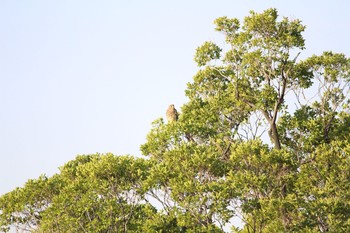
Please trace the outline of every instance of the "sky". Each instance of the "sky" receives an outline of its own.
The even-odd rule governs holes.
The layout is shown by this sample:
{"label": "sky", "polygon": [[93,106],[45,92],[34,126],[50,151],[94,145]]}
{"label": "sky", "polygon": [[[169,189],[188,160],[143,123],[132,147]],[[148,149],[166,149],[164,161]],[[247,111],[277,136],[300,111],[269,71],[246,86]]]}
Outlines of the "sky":
{"label": "sky", "polygon": [[22,185],[29,179],[34,179],[43,174],[50,176],[58,172],[58,168],[79,154],[105,153],[110,152],[117,155],[129,154],[140,157],[140,145],[146,141],[146,136],[151,128],[151,122],[165,115],[166,108],[173,103],[178,110],[187,101],[185,95],[186,84],[190,82],[198,69],[193,59],[195,49],[205,41],[213,41],[220,45],[224,44],[224,38],[214,30],[213,22],[217,17],[226,16],[242,19],[252,10],[260,12],[271,7],[277,8],[279,15],[301,20],[307,26],[304,36],[306,40],[306,50],[302,53],[304,57],[330,50],[343,53],[350,57],[350,13],[350,1],[344,0],[323,1],[309,0],[264,0],[223,0],[213,1],[205,0],[149,1],[133,0],[128,1],[108,0],[99,1],[85,0],[66,0],[54,1],[34,0],[30,1],[20,0],[0,1],[0,195]]}

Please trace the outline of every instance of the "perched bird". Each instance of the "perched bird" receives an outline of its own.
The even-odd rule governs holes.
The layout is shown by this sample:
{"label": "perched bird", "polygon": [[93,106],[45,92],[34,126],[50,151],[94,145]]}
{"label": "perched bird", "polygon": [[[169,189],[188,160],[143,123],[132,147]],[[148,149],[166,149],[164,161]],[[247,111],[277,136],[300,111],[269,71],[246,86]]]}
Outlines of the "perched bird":
{"label": "perched bird", "polygon": [[174,104],[171,104],[168,108],[166,112],[166,115],[168,123],[173,122],[178,120],[178,113],[174,106]]}

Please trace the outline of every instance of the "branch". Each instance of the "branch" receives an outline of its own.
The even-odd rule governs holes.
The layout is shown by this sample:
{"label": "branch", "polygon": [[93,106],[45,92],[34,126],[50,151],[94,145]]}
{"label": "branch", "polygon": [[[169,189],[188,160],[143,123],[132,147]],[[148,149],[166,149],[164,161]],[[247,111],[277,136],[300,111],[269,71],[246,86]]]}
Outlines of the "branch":
{"label": "branch", "polygon": [[273,116],[271,121],[272,121],[273,124],[275,124],[277,118],[278,110],[280,106],[283,102],[286,90],[287,81],[287,77],[285,75],[284,70],[284,66],[283,64],[281,73],[282,77],[282,89],[279,96],[278,100],[275,105],[274,110]]}

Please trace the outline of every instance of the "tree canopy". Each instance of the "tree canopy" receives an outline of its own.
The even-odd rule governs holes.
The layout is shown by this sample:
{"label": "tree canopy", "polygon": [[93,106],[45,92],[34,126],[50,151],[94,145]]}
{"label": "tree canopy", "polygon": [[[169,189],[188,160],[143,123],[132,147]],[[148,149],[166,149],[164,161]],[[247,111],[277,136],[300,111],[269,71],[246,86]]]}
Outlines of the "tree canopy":
{"label": "tree canopy", "polygon": [[268,9],[260,13],[252,11],[242,20],[234,18],[221,17],[215,20],[216,30],[224,36],[226,43],[222,48],[210,40],[197,48],[194,58],[199,68],[185,92],[188,102],[183,105],[175,121],[165,122],[162,117],[154,121],[146,142],[140,147],[145,158],[107,154],[82,155],[64,165],[58,174],[51,177],[42,176],[0,197],[0,226],[3,232],[13,227],[33,232],[239,232],[243,233],[262,232],[350,232],[350,114],[349,101],[350,59],[343,54],[328,51],[304,59],[300,56],[305,49],[304,33],[305,27],[300,20],[278,16],[277,9]]}

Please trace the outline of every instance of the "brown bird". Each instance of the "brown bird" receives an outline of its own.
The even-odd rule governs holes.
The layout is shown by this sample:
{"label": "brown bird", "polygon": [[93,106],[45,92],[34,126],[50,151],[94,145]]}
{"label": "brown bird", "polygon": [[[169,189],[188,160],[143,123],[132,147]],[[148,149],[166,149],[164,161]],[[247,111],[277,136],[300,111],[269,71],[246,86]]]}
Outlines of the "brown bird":
{"label": "brown bird", "polygon": [[178,120],[178,113],[174,106],[174,104],[171,104],[168,108],[166,112],[166,115],[168,123],[173,122]]}

